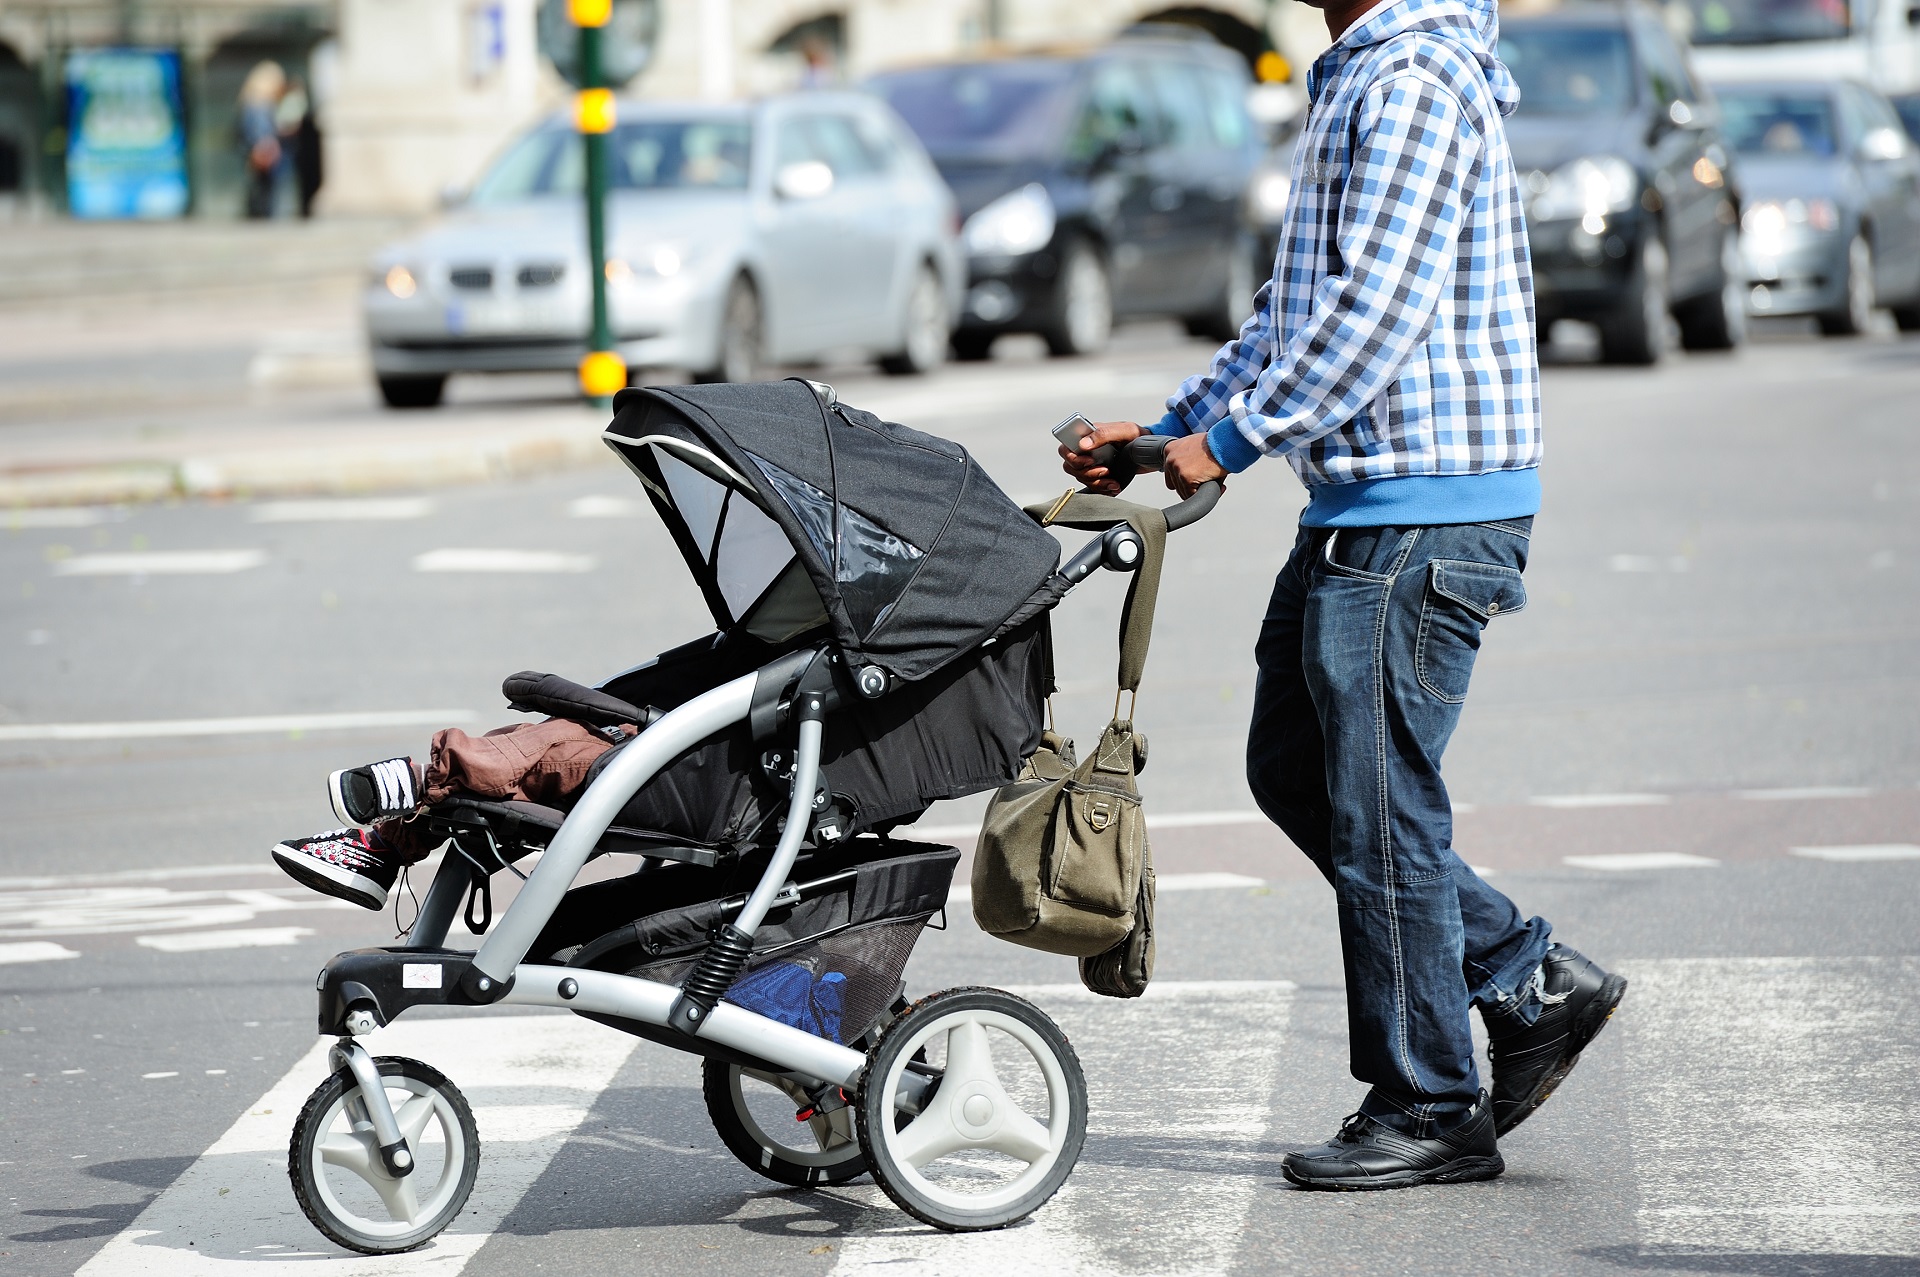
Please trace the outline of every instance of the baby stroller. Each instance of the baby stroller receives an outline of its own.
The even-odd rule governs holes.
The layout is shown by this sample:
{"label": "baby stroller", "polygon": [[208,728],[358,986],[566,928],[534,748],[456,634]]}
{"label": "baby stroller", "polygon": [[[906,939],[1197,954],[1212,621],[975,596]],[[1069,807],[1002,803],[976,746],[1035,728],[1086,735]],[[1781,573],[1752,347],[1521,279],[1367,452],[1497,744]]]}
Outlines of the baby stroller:
{"label": "baby stroller", "polygon": [[[404,945],[340,953],[318,977],[320,1033],[336,1037],[329,1078],[308,1099],[291,1135],[289,1175],[305,1214],[334,1242],[370,1254],[420,1247],[459,1215],[478,1173],[479,1141],[469,1104],[449,1078],[418,1060],[372,1056],[357,1039],[419,1005],[556,1007],[703,1058],[705,1102],[722,1142],[749,1167],[782,1184],[818,1187],[868,1173],[903,1210],[942,1230],[993,1230],[1026,1217],[1059,1190],[1080,1154],[1088,1117],[1084,1074],[1066,1037],[1038,1007],[998,989],[954,988],[907,1005],[901,974],[920,932],[944,906],[960,852],[892,836],[934,802],[1007,783],[1040,741],[1044,698],[1052,687],[1048,610],[1097,567],[1128,571],[1142,559],[1139,533],[1117,521],[1061,566],[1057,542],[995,486],[963,448],[837,404],[830,387],[801,382],[623,391],[605,439],[642,483],[707,598],[718,632],[587,688],[556,677],[508,680],[514,706],[602,727],[629,722],[643,729],[601,757],[569,810],[455,794],[417,817],[447,847]],[[642,857],[635,874],[575,887],[588,860],[615,851]],[[497,921],[491,918],[490,881],[503,871],[525,879]],[[1219,495],[1214,485],[1168,512],[1170,528],[1197,520]],[[463,902],[477,952],[445,947]],[[1153,467],[1162,439],[1129,446],[1133,462]]]}

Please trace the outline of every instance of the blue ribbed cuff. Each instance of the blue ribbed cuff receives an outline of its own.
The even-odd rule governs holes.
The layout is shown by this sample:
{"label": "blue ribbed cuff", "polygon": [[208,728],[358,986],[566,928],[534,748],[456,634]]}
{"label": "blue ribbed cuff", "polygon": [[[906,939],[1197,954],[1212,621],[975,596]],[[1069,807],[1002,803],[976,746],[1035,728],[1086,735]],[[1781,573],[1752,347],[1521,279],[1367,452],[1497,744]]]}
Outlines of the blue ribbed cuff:
{"label": "blue ribbed cuff", "polygon": [[1248,439],[1230,416],[1215,424],[1207,433],[1208,446],[1216,461],[1230,473],[1240,473],[1248,468],[1263,455],[1259,448]]}
{"label": "blue ribbed cuff", "polygon": [[1184,423],[1173,411],[1169,410],[1160,420],[1148,428],[1148,433],[1157,435],[1182,436],[1190,433]]}

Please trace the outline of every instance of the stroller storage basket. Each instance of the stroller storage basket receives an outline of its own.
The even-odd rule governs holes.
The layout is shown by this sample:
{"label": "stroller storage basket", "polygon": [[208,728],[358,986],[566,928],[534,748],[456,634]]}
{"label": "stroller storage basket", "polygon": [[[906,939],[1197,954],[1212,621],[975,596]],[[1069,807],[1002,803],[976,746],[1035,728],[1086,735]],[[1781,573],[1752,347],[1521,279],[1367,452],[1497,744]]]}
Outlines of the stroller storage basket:
{"label": "stroller storage basket", "polygon": [[[756,931],[752,955],[723,1000],[844,1045],[859,1039],[875,1025],[902,990],[902,973],[918,936],[932,914],[944,907],[960,852],[952,848],[861,837],[839,850],[805,857],[794,868],[793,887]],[[663,867],[626,878],[574,889],[557,912],[550,932],[597,933],[593,939],[556,948],[550,961],[672,984],[679,984],[694,966],[716,930],[735,916],[743,900],[738,896],[679,904],[703,880],[718,884],[717,874],[685,866]],[[624,915],[631,920],[608,927],[610,919]]]}

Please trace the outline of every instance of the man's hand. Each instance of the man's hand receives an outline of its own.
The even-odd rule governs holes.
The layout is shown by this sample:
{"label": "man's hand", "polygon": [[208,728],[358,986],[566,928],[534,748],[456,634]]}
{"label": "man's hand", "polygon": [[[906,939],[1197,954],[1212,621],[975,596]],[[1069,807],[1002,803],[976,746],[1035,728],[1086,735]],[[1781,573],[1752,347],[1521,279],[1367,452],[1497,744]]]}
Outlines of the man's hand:
{"label": "man's hand", "polygon": [[1132,476],[1111,474],[1107,466],[1085,455],[1106,444],[1123,445],[1146,433],[1138,424],[1130,422],[1096,423],[1092,431],[1081,438],[1082,450],[1077,452],[1064,446],[1058,449],[1066,474],[1094,492],[1117,496]]}
{"label": "man's hand", "polygon": [[1176,438],[1166,449],[1162,470],[1168,487],[1184,498],[1191,497],[1202,484],[1216,480],[1224,482],[1228,474],[1212,455],[1204,433]]}

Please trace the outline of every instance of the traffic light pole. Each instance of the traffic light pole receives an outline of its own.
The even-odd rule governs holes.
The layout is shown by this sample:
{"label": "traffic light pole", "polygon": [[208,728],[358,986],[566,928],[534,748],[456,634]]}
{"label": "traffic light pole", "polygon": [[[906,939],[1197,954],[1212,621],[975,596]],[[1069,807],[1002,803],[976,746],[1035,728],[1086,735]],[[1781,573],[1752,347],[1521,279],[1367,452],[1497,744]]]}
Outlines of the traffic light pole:
{"label": "traffic light pole", "polygon": [[602,34],[611,12],[611,0],[570,0],[569,13],[579,30],[579,59],[581,87],[576,100],[576,125],[583,138],[585,153],[585,196],[592,311],[589,351],[578,366],[582,392],[604,408],[612,395],[626,384],[627,368],[614,347],[608,308],[605,210],[608,187],[607,136],[616,121],[613,95],[603,82]]}

